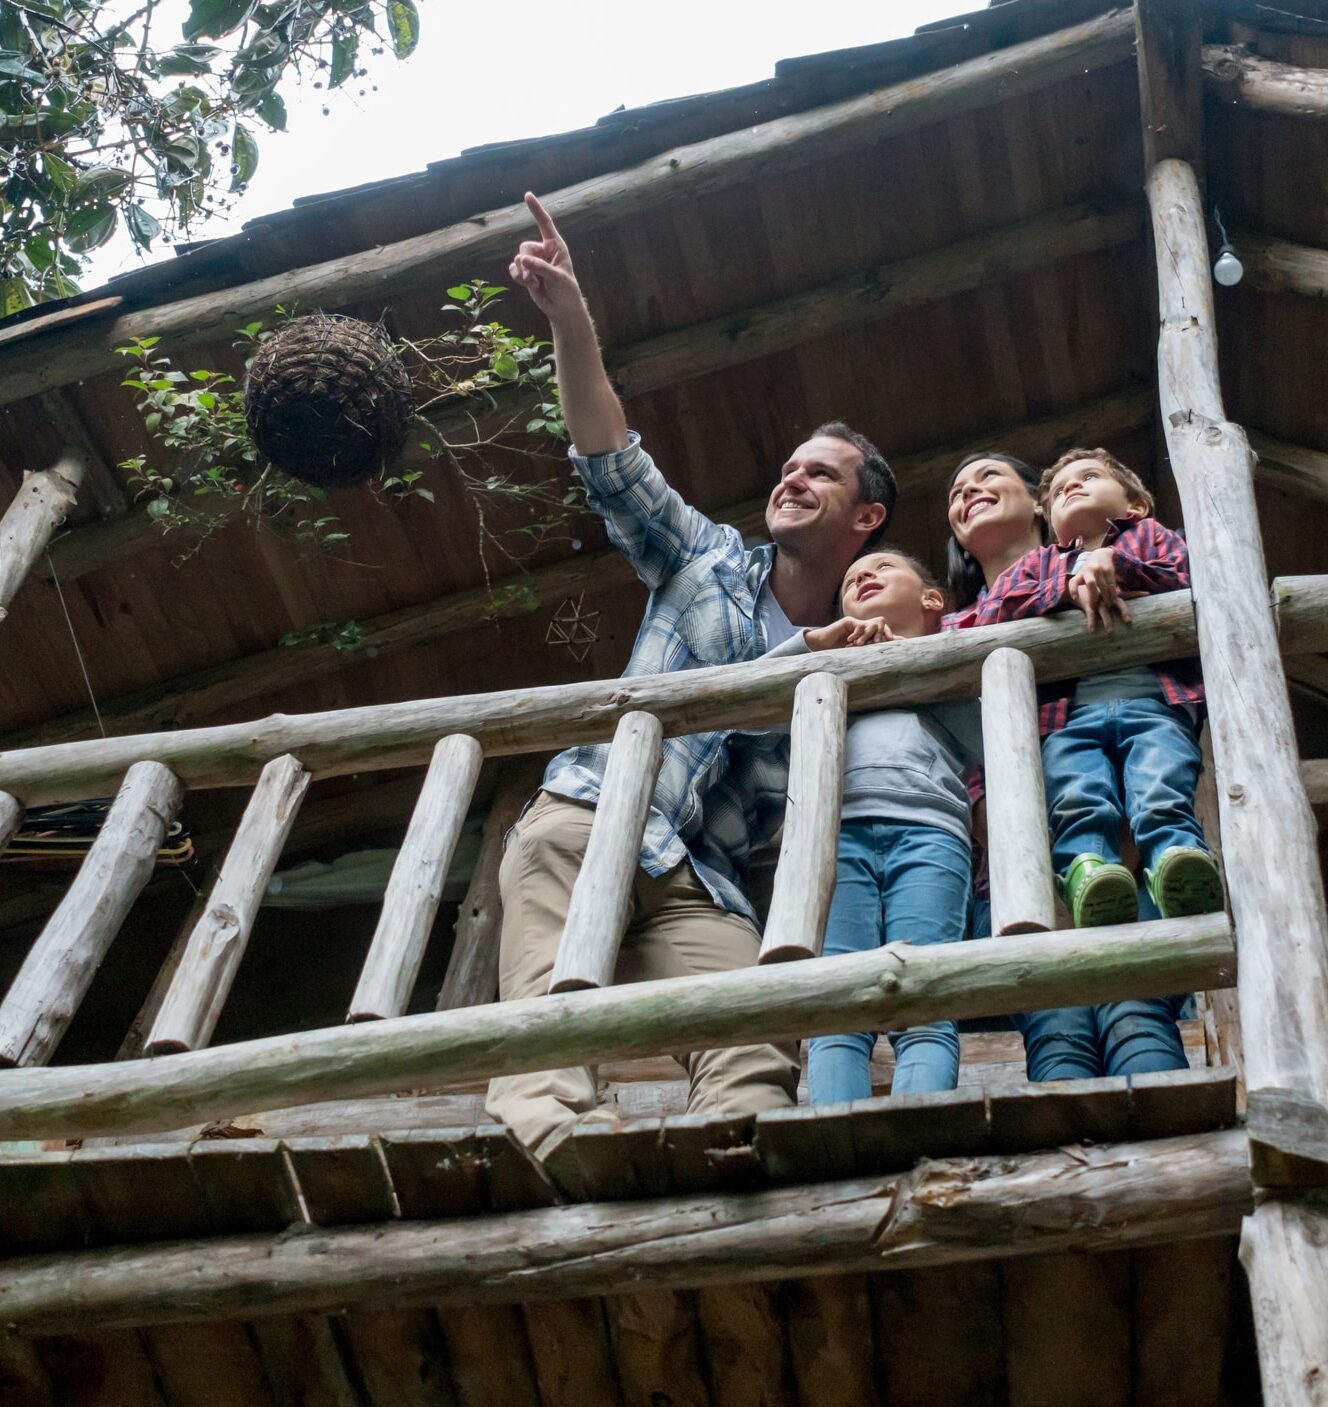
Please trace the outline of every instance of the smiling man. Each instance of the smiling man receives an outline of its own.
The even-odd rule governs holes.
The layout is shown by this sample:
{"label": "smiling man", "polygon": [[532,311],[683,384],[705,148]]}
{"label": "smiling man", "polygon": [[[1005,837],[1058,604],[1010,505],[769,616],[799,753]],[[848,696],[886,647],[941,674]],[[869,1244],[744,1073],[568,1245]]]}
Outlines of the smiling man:
{"label": "smiling man", "polygon": [[[823,425],[791,453],[770,496],[765,517],[774,544],[746,550],[736,529],[714,523],[679,498],[630,431],[603,364],[594,328],[563,239],[538,200],[526,196],[540,236],[521,245],[510,272],[550,320],[563,411],[574,444],[570,454],[592,509],[603,516],[611,542],[628,558],[651,594],[625,676],[752,660],[806,626],[826,625],[836,614],[836,591],[846,569],[885,530],[897,495],[893,475],[872,443],[839,421]],[[632,909],[614,980],[620,983],[727,970],[756,963],[760,934],[742,882],[752,841],[769,832],[786,788],[786,739],[714,732],[667,739],[634,880]],[[499,875],[503,906],[499,995],[505,1000],[545,994],[602,783],[607,745],[571,748],[550,762],[541,790],[510,835]],[[677,1054],[690,1075],[690,1112],[753,1113],[793,1103],[800,1069],[795,1046],[766,1045]],[[545,1150],[559,1129],[596,1106],[596,1074],[583,1067],[503,1078],[491,1082],[486,1107],[530,1147]]]}

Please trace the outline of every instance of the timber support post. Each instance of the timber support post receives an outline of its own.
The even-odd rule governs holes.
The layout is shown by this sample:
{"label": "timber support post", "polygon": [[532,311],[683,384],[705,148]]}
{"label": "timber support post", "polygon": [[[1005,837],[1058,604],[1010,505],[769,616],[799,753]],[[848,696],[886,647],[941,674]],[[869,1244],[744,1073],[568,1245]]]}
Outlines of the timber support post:
{"label": "timber support post", "polygon": [[67,453],[53,468],[25,474],[18,492],[0,520],[0,622],[7,615],[10,602],[49,543],[54,532],[73,506],[86,470],[84,459],[74,454]]}

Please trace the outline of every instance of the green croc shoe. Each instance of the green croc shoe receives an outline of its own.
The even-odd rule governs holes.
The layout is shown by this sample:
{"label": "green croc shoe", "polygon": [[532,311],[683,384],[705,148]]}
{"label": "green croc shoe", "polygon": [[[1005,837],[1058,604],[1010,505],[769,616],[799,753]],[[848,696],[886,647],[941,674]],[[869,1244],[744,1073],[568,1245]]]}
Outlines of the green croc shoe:
{"label": "green croc shoe", "polygon": [[1065,897],[1075,928],[1131,923],[1138,918],[1138,892],[1134,876],[1122,865],[1106,861],[1096,855],[1086,853],[1075,856],[1063,880]]}
{"label": "green croc shoe", "polygon": [[1145,872],[1148,889],[1161,916],[1167,918],[1216,912],[1224,907],[1223,893],[1218,866],[1213,857],[1205,851],[1196,847],[1173,846],[1166,849],[1160,855],[1154,868]]}

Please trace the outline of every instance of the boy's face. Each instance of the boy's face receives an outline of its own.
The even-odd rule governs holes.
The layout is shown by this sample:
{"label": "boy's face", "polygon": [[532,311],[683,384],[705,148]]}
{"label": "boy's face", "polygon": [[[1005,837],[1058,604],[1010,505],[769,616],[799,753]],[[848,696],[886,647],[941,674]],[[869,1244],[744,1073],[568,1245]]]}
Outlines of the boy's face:
{"label": "boy's face", "polygon": [[1129,491],[1112,474],[1107,466],[1095,459],[1083,459],[1071,462],[1058,471],[1048,489],[1046,505],[1054,536],[1061,543],[1097,537],[1105,533],[1110,521],[1131,516],[1145,516],[1146,506],[1131,497]]}
{"label": "boy's face", "polygon": [[857,559],[846,573],[841,590],[841,606],[845,615],[858,619],[881,619],[898,636],[916,636],[933,633],[939,628],[945,598],[936,588],[926,586],[914,568],[897,553],[876,551]]}

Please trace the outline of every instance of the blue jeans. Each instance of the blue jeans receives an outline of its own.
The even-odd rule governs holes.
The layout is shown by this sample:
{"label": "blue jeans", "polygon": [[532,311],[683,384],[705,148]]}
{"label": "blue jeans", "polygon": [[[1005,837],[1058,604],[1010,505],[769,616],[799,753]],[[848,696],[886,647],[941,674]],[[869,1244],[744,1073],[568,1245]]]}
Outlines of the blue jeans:
{"label": "blue jeans", "polygon": [[[893,822],[852,820],[842,823],[839,840],[837,878],[823,949],[825,955],[870,951],[887,942],[906,941],[917,945],[962,941],[971,868],[968,843],[937,827]],[[959,1038],[953,1021],[940,1021],[888,1034],[897,1057],[892,1092],[900,1094],[954,1089],[958,1081]],[[877,1036],[873,1031],[812,1038],[808,1044],[809,1096],[813,1105],[870,1097],[870,1060]]]}

